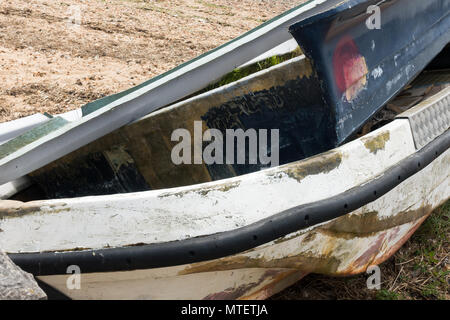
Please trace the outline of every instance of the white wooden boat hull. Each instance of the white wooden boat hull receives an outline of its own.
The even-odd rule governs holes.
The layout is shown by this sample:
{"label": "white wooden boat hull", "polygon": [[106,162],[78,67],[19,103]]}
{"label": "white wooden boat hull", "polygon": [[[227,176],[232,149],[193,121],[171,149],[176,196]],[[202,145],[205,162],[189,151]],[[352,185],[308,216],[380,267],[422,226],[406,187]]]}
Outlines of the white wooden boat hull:
{"label": "white wooden boat hull", "polygon": [[235,39],[182,65],[131,89],[100,100],[84,106],[83,116],[26,145],[14,150],[14,152],[0,159],[0,184],[4,184],[27,174],[115,130],[140,118],[158,109],[173,103],[204,88],[236,68],[254,59],[292,39],[287,31],[287,27],[300,20],[324,11],[338,4],[340,0],[312,0],[294,8]]}
{"label": "white wooden boat hull", "polygon": [[[0,244],[20,266],[34,273],[43,281],[75,299],[227,299],[267,298],[311,272],[333,275],[350,275],[365,271],[368,266],[381,263],[391,256],[412,234],[433,210],[450,197],[450,138],[448,129],[450,124],[450,88],[446,88],[376,131],[331,151],[308,159],[234,178],[192,186],[122,195],[115,195],[29,202],[0,201]],[[273,234],[279,234],[276,225],[279,212],[286,213],[280,223],[297,215],[312,225],[265,241],[267,235],[258,229],[273,228]],[[65,272],[66,264],[81,266],[81,289],[68,289],[67,282],[72,275]],[[248,230],[253,231],[237,249],[225,250],[230,237],[236,232],[236,237]],[[325,212],[328,218],[316,224],[316,216],[322,215],[314,204],[335,200],[334,210]],[[153,247],[166,244],[178,256],[152,259]],[[370,190],[370,194],[363,205],[345,201],[363,190]],[[371,188],[375,182],[391,179],[389,190]],[[186,252],[175,248],[187,243]],[[187,262],[168,265],[170,260]],[[64,227],[64,234],[54,232]],[[213,246],[207,249],[209,238]],[[141,252],[140,256],[126,252]],[[405,172],[415,172],[404,177]]]}
{"label": "white wooden boat hull", "polygon": [[[210,261],[174,267],[117,272],[81,274],[81,286],[79,290],[71,290],[66,287],[70,275],[42,276],[40,279],[73,299],[265,299],[291,285],[310,272],[340,276],[364,272],[369,266],[381,264],[400,248],[433,210],[449,197],[450,193],[448,164],[450,163],[450,152],[448,151],[424,170],[410,178],[381,198],[337,220],[298,234],[293,234],[274,243],[262,246],[238,255]],[[378,229],[374,224],[374,212],[378,212],[376,219],[386,216],[382,231],[367,232],[360,229],[357,233],[347,228],[357,221],[353,226],[365,225],[367,229]],[[396,221],[403,219],[408,222],[398,225]],[[447,170],[447,176],[440,175]],[[403,199],[398,195],[404,195]]]}

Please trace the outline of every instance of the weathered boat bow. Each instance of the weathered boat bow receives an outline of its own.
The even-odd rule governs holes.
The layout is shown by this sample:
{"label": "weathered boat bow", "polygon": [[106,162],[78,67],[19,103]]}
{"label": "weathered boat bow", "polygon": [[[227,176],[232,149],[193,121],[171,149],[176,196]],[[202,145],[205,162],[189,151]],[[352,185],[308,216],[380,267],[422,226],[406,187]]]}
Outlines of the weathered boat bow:
{"label": "weathered boat bow", "polygon": [[444,0],[425,1],[421,0],[389,0],[385,1],[373,0],[349,0],[332,9],[301,21],[290,27],[290,31],[297,41],[305,54],[311,61],[317,73],[335,130],[330,132],[338,145],[344,142],[373,115],[419,74],[450,41],[450,1]]}

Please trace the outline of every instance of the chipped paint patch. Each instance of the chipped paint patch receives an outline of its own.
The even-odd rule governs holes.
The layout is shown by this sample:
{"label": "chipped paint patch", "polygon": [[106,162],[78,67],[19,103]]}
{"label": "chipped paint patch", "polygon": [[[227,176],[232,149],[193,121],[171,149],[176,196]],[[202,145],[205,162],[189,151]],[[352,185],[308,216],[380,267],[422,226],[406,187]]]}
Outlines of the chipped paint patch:
{"label": "chipped paint patch", "polygon": [[388,92],[391,92],[393,88],[402,78],[402,72],[400,72],[400,73],[393,78],[393,79],[388,81],[386,85]]}
{"label": "chipped paint patch", "polygon": [[274,279],[267,285],[261,288],[254,292],[249,293],[245,296],[239,298],[239,300],[263,300],[268,298],[280,292],[286,288],[301,280],[301,279],[308,274],[297,270],[289,270],[279,275]]}
{"label": "chipped paint patch", "polygon": [[361,140],[366,148],[366,149],[370,150],[371,153],[376,153],[381,150],[384,150],[386,143],[386,142],[390,140],[390,132],[388,131],[383,131],[383,132],[377,135],[378,136],[362,138]]}
{"label": "chipped paint patch", "polygon": [[287,272],[284,270],[274,270],[268,269],[256,282],[246,283],[241,285],[237,287],[230,287],[221,292],[211,293],[202,300],[234,300],[239,298],[255,290],[259,286],[263,283],[268,281],[270,282],[277,277],[278,274],[281,274]]}
{"label": "chipped paint patch", "polygon": [[200,195],[204,197],[208,195],[210,192],[215,191],[224,192],[224,193],[229,191],[240,186],[240,181],[234,181],[236,182],[222,184],[213,186],[194,189],[179,192],[171,193],[170,192],[161,194],[158,196],[159,198],[172,197],[172,196],[177,197],[183,197],[188,194],[195,193]]}
{"label": "chipped paint patch", "polygon": [[402,211],[392,216],[385,217],[381,215],[376,211],[365,212],[361,214],[350,214],[336,219],[320,228],[329,232],[333,232],[335,237],[339,237],[340,234],[352,234],[360,236],[368,235],[401,225],[415,221],[430,213],[432,209],[430,205],[426,205],[414,210],[410,210]]}
{"label": "chipped paint patch", "polygon": [[121,167],[124,166],[126,167],[131,164],[135,164],[133,159],[128,153],[125,146],[124,145],[120,145],[112,148],[103,152],[111,167],[114,171],[116,174],[120,172]]}
{"label": "chipped paint patch", "polygon": [[23,202],[10,200],[1,200],[0,203],[0,219],[2,219],[14,217],[20,217],[29,213],[33,213],[41,210],[39,205],[27,204],[25,205]]}
{"label": "chipped paint patch", "polygon": [[333,150],[303,161],[299,163],[292,165],[288,165],[283,169],[279,172],[270,175],[278,178],[282,178],[282,173],[286,174],[291,178],[296,180],[299,182],[306,177],[311,175],[324,174],[329,172],[339,167],[342,161],[342,154],[338,151]]}
{"label": "chipped paint patch", "polygon": [[336,84],[340,91],[345,94],[347,101],[351,101],[354,100],[367,84],[367,80],[366,75],[369,73],[366,61],[364,56],[361,55],[355,42],[351,37],[345,36],[337,44],[333,57],[333,68]]}
{"label": "chipped paint patch", "polygon": [[372,72],[372,76],[375,80],[376,79],[382,76],[383,74],[383,69],[379,66],[373,70]]}
{"label": "chipped paint patch", "polygon": [[414,74],[415,70],[415,66],[413,65],[408,65],[406,68],[406,73],[408,77],[412,76]]}
{"label": "chipped paint patch", "polygon": [[360,57],[359,59],[355,61],[354,66],[354,67],[351,72],[350,78],[355,78],[359,76],[361,77],[352,85],[346,90],[345,94],[347,101],[351,101],[355,99],[358,95],[365,87],[367,83],[366,74],[367,76],[368,70],[364,57]]}

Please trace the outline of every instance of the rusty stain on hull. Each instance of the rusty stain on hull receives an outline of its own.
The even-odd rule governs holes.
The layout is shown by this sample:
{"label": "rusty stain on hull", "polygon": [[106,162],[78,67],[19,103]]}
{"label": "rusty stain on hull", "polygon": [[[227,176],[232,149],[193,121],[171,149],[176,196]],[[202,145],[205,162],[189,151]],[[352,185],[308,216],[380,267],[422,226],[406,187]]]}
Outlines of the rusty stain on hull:
{"label": "rusty stain on hull", "polygon": [[280,292],[286,288],[294,284],[300,280],[308,274],[297,270],[291,270],[280,274],[267,285],[252,292],[249,292],[244,296],[239,297],[239,300],[263,300],[268,298]]}
{"label": "rusty stain on hull", "polygon": [[296,269],[305,272],[328,272],[328,270],[336,270],[341,262],[332,257],[324,257],[300,255],[295,255],[286,257],[279,259],[268,260],[262,257],[260,258],[253,258],[245,255],[245,252],[244,254],[233,256],[204,263],[200,263],[192,265],[184,270],[179,272],[179,275],[215,271],[221,271],[245,268],[283,268]]}
{"label": "rusty stain on hull", "polygon": [[173,193],[170,192],[162,194],[157,197],[162,198],[174,196],[177,197],[182,197],[188,194],[192,193],[196,193],[201,195],[202,196],[206,196],[211,192],[213,191],[226,192],[235,188],[239,187],[240,183],[240,181],[236,181],[236,182],[229,183],[225,183],[208,187],[204,187],[195,189],[192,189],[185,191]]}
{"label": "rusty stain on hull", "polygon": [[[257,249],[247,251],[241,254],[207,262],[193,264],[178,273],[180,275],[216,271],[221,271],[245,268],[286,268],[308,273],[318,273],[330,275],[351,275],[363,272],[371,265],[381,263],[391,256],[411,236],[414,231],[409,231],[399,240],[401,244],[397,241],[392,247],[397,249],[385,250],[386,241],[394,241],[399,234],[401,225],[412,224],[411,230],[416,230],[419,226],[433,210],[432,206],[426,205],[418,209],[401,212],[397,215],[389,218],[379,218],[374,211],[359,215],[346,215],[322,226],[313,229],[304,233],[277,240],[273,245],[277,245],[287,242],[295,243],[297,247],[306,247],[310,242],[310,247],[316,248],[314,250],[270,260],[261,255],[251,256]],[[361,241],[368,237],[377,237],[361,255],[342,258],[337,252],[346,252],[344,247],[337,248],[338,239],[346,239],[346,245],[358,248]],[[385,253],[378,257],[380,251]],[[321,244],[315,244],[318,240]],[[351,266],[342,269],[346,265]]]}
{"label": "rusty stain on hull", "polygon": [[[387,248],[389,250],[381,250],[383,243],[377,243],[372,247],[364,254],[359,257],[345,270],[343,270],[335,275],[356,275],[366,271],[369,266],[374,265],[379,265],[387,260],[401,248],[428,217],[432,213],[430,212],[425,216],[416,221],[414,225],[393,247]],[[377,252],[384,252],[381,256],[377,256]]]}
{"label": "rusty stain on hull", "polygon": [[288,269],[268,269],[260,278],[258,281],[236,287],[231,287],[219,292],[210,294],[202,300],[259,300],[266,299],[298,281],[308,274],[296,270]]}
{"label": "rusty stain on hull", "polygon": [[250,283],[241,285],[237,287],[231,287],[224,290],[225,291],[210,294],[202,300],[234,300],[239,298],[243,296],[247,293],[252,291],[252,289],[256,288],[264,282],[267,281],[276,281],[278,275],[285,273],[285,270],[272,270],[268,269],[257,281]]}
{"label": "rusty stain on hull", "polygon": [[[389,235],[389,231],[379,233],[376,241],[359,256],[353,257],[348,261],[339,261],[333,254],[334,239],[330,237],[330,245],[325,247],[320,258],[318,252],[313,253],[309,256],[301,254],[279,259],[268,261],[264,260],[264,258],[254,259],[244,256],[235,256],[206,263],[201,263],[193,265],[180,272],[179,275],[217,271],[233,270],[243,268],[283,268],[290,269],[292,272],[280,274],[279,278],[275,279],[263,288],[257,290],[246,298],[252,299],[257,297],[264,299],[277,292],[271,293],[278,283],[290,275],[295,274],[300,279],[309,273],[316,273],[334,276],[344,276],[355,275],[364,272],[371,265],[377,265],[382,263],[394,254],[412,235],[428,216],[428,215],[416,220],[408,232],[390,248],[385,247],[386,240],[390,237],[395,236],[398,231],[398,227],[393,228],[394,232]],[[217,295],[207,297],[210,299],[217,298],[230,299],[238,296],[242,296],[242,292],[247,291],[258,286],[260,282],[235,289],[230,289]],[[349,263],[349,267],[345,269],[340,269],[340,266]],[[354,238],[353,246],[357,247],[358,238]],[[303,243],[301,241],[298,244],[300,247]],[[346,249],[340,247],[341,251]]]}

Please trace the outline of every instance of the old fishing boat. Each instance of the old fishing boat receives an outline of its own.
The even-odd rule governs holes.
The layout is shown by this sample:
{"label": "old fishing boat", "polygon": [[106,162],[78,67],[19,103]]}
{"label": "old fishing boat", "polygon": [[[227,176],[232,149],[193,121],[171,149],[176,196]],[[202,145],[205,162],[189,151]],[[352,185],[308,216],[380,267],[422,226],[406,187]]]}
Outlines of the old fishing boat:
{"label": "old fishing boat", "polygon": [[[329,122],[323,134],[330,134],[330,145],[341,143],[383,104],[387,102],[421,71],[442,49],[449,41],[449,2],[444,0],[423,1],[392,0],[379,3],[374,0],[313,0],[293,9],[221,47],[131,89],[89,104],[82,108],[82,117],[74,121],[58,118],[37,128],[24,139],[17,139],[0,151],[0,186],[31,172],[159,108],[166,106],[202,89],[236,67],[292,39],[287,27],[312,63],[315,72],[309,78],[308,85],[313,86],[312,90],[321,90],[321,94],[316,93],[312,96],[325,102],[324,118]],[[368,26],[367,19],[372,18],[368,9],[374,5],[383,13],[383,26],[378,29]]]}
{"label": "old fishing boat", "polygon": [[[437,58],[426,71],[422,71],[450,41],[449,1],[412,1],[392,0],[378,4],[385,16],[384,29],[367,29],[368,7],[377,1],[349,1],[313,1],[261,27],[287,26],[305,53],[225,85],[195,93],[213,80],[209,78],[198,86],[177,73],[191,63],[141,87],[87,106],[85,110],[98,109],[73,121],[55,117],[0,145],[0,183],[8,183],[14,179],[27,179],[29,188],[0,203],[0,245],[18,265],[52,287],[72,298],[112,299],[237,299],[266,298],[312,272],[334,275],[350,275],[365,271],[368,266],[383,262],[403,244],[434,209],[449,198],[450,152],[450,67]],[[229,129],[279,130],[279,141],[266,145],[265,156],[272,156],[278,146],[280,165],[271,167],[262,161],[250,162],[251,152],[244,152],[244,163],[173,163],[172,152],[177,143],[170,136],[181,127],[193,137],[199,129],[202,138],[209,129],[222,133]],[[168,78],[185,83],[187,88],[165,96]],[[81,272],[80,288],[68,285],[73,271]],[[215,66],[211,59],[205,66],[188,70],[186,76]],[[192,149],[206,149],[205,139],[194,139]],[[287,29],[279,28],[280,42],[289,41]],[[240,50],[246,51],[252,44],[250,31]],[[234,61],[236,67],[254,58],[246,53],[244,59]],[[176,102],[135,121],[154,108]],[[87,132],[75,143],[79,130]],[[161,86],[161,96],[150,95]],[[230,51],[236,41],[221,48]],[[389,42],[384,32],[397,41]]]}

